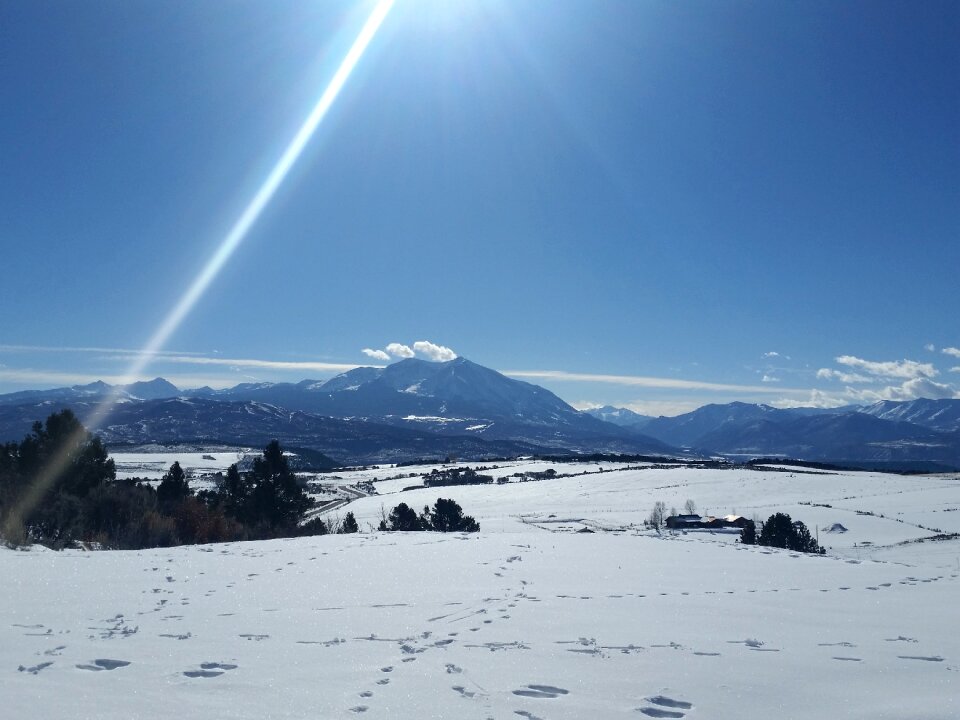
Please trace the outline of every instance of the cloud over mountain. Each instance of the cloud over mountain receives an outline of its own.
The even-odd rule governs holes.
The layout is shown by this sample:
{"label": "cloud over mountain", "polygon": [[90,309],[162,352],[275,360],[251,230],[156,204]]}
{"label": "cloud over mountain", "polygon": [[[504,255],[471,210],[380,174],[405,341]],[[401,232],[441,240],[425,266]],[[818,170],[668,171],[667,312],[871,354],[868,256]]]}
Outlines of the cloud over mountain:
{"label": "cloud over mountain", "polygon": [[386,352],[395,357],[402,358],[412,358],[415,354],[413,350],[408,346],[404,344],[394,342],[388,344],[386,347]]}
{"label": "cloud over mountain", "polygon": [[428,341],[416,341],[413,346],[415,352],[431,360],[443,362],[456,359],[458,355],[450,348],[432,343]]}

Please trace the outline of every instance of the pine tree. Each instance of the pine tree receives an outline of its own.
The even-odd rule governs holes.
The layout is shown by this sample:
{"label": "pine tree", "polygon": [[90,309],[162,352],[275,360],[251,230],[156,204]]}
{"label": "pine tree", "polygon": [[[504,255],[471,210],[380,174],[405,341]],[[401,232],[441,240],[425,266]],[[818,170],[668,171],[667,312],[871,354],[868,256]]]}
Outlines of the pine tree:
{"label": "pine tree", "polygon": [[191,493],[185,473],[177,460],[171,466],[168,472],[163,477],[157,489],[157,500],[162,506],[170,507],[178,503],[190,495]]}
{"label": "pine tree", "polygon": [[346,513],[345,517],[341,524],[338,532],[342,534],[358,533],[359,529],[358,524],[352,511]]}
{"label": "pine tree", "polygon": [[432,512],[432,529],[441,532],[474,532],[479,531],[479,526],[473,517],[463,515],[462,508],[452,499],[437,499]]}
{"label": "pine tree", "polygon": [[288,530],[295,529],[312,503],[292,471],[278,441],[273,439],[266,447],[261,457],[255,459],[249,479],[252,487],[243,509],[243,514],[248,517],[249,522],[266,524],[275,530]]}

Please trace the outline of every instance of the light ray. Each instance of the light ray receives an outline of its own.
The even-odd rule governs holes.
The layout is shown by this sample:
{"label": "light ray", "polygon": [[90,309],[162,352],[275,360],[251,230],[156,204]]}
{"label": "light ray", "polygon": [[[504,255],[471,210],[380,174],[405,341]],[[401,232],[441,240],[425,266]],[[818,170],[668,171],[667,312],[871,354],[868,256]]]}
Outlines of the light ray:
{"label": "light ray", "polygon": [[[253,226],[287,176],[332,105],[394,4],[394,0],[379,0],[325,90],[252,199],[206,264],[127,369],[125,377],[135,380],[161,351],[165,344],[186,318]],[[83,439],[78,436],[65,444],[63,450],[52,457],[20,499],[7,518],[8,524],[28,515],[70,463],[71,453]],[[105,421],[119,398],[119,391],[113,391],[83,421],[88,431],[95,431]]]}

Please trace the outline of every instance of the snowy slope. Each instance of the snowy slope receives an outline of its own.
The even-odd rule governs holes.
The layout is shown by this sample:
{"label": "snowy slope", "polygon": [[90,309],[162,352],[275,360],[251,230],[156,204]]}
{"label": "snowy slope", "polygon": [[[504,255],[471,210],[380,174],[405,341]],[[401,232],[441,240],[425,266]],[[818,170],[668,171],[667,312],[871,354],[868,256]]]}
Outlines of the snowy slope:
{"label": "snowy slope", "polygon": [[[453,496],[482,523],[479,535],[367,534],[131,552],[0,552],[0,569],[11,591],[0,594],[0,682],[6,717],[107,718],[550,718],[800,718],[957,718],[960,638],[955,631],[960,576],[957,541],[898,544],[899,540],[929,536],[929,531],[865,512],[901,513],[911,521],[955,531],[960,525],[960,481],[955,477],[900,477],[858,473],[825,475],[653,468],[588,474],[548,481],[396,493],[351,504],[362,518],[374,518],[380,506]],[[657,536],[637,528],[654,497],[672,503],[690,496],[713,513],[736,501],[738,511],[788,509],[810,523],[841,520],[849,529],[837,554],[823,558],[737,545],[730,536],[699,533]],[[849,537],[873,537],[876,550],[855,549]],[[591,525],[592,535],[573,531]]]}

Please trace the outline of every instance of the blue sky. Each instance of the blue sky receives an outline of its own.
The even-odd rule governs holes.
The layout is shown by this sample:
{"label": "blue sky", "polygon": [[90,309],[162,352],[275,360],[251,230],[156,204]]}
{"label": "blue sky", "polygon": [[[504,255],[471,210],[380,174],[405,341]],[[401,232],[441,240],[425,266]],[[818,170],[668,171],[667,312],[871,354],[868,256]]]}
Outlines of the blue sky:
{"label": "blue sky", "polygon": [[[578,2],[397,0],[284,184],[143,376],[163,375],[182,386],[327,377],[353,365],[384,362],[369,354],[396,342],[425,357],[461,356],[547,387],[577,406],[612,403],[659,415],[735,399],[787,405],[959,396],[958,268],[960,263],[960,5],[954,2]],[[0,1],[0,392],[122,377],[223,239],[324,90],[375,5],[369,2],[28,2]]]}

